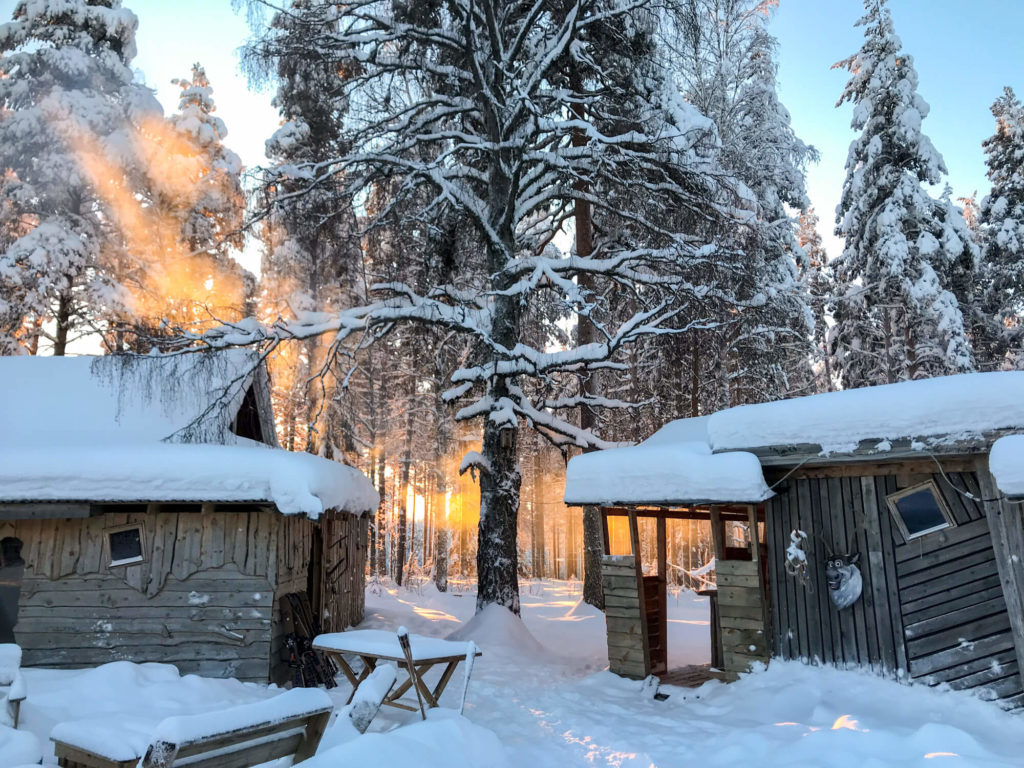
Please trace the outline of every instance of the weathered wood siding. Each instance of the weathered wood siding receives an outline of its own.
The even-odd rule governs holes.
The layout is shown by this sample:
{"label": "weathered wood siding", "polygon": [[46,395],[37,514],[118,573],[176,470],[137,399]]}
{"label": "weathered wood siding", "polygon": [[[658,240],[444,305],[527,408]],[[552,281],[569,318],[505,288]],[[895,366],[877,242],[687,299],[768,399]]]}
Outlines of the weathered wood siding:
{"label": "weathered wood siding", "polygon": [[[268,680],[273,600],[277,563],[274,553],[279,515],[272,512],[151,513],[110,514],[84,519],[29,520],[0,523],[0,536],[15,535],[24,542],[22,553],[26,566],[15,635],[24,650],[26,666],[83,667],[118,660],[167,662],[177,665],[182,672],[263,681]],[[105,529],[131,523],[143,523],[147,560],[137,565],[108,568],[104,545]]]}
{"label": "weathered wood siding", "polygon": [[330,512],[321,521],[324,549],[322,587],[324,601],[322,623],[325,632],[340,632],[359,623],[363,620],[365,606],[365,581],[368,517],[357,517],[346,513]]}
{"label": "weathered wood siding", "polygon": [[[955,688],[985,687],[1007,706],[1016,706],[1022,690],[1006,606],[1002,596],[991,538],[983,507],[951,489],[941,474],[912,480],[934,479],[958,526],[905,542],[892,518],[884,497],[902,487],[897,476],[883,476],[802,478],[788,481],[786,490],[766,503],[775,656],[846,666],[865,666],[884,673],[949,684]],[[860,569],[864,583],[862,597],[851,607],[839,612],[831,603],[825,578],[826,540],[836,553],[861,552]],[[784,572],[785,552],[793,528],[812,534],[805,546],[810,561],[807,586]],[[952,482],[980,497],[974,473],[949,473]]]}
{"label": "weathered wood siding", "polygon": [[620,556],[604,555],[602,562],[602,584],[604,593],[609,665],[610,672],[626,677],[642,679],[650,674],[650,660],[646,651],[645,618],[639,592],[635,562],[633,556]]}
{"label": "weathered wood siding", "polygon": [[280,608],[280,597],[297,592],[307,592],[309,580],[309,571],[315,539],[315,523],[303,516],[287,516],[279,521],[276,545],[277,571],[277,581],[273,596],[272,612],[273,620],[271,635],[270,654],[271,671],[270,680],[281,685],[289,679],[288,661],[285,649],[285,633]]}
{"label": "weathered wood siding", "polygon": [[716,562],[718,613],[723,653],[724,670],[728,672],[747,672],[753,662],[768,661],[768,636],[765,630],[765,604],[760,561],[721,560]]}

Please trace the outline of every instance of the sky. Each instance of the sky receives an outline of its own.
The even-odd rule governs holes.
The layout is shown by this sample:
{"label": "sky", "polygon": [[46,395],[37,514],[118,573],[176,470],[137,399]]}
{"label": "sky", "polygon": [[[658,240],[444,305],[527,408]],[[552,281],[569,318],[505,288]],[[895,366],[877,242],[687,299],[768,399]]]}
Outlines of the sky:
{"label": "sky", "polygon": [[[1024,96],[1024,0],[891,0],[890,8],[905,51],[913,57],[919,78],[919,92],[932,108],[923,129],[945,159],[955,197],[986,194],[988,188],[981,142],[995,130],[989,107],[1007,84]],[[244,11],[234,12],[232,0],[124,0],[140,19],[135,64],[139,78],[155,89],[166,114],[177,109],[178,90],[170,80],[188,76],[193,62],[202,62],[212,83],[218,113],[228,127],[227,143],[250,168],[263,162],[263,144],[280,123],[272,104],[273,88],[254,92],[240,70],[238,51],[250,33]],[[834,212],[840,196],[848,147],[855,134],[849,127],[852,106],[834,107],[849,74],[829,67],[859,50],[863,31],[853,26],[862,13],[861,0],[782,0],[770,28],[779,41],[779,82],[781,99],[790,111],[797,135],[820,150],[821,161],[807,170],[808,193],[821,219],[820,230],[831,258],[839,254],[842,242],[832,234]],[[9,19],[17,0],[0,0],[0,20]],[[254,271],[260,259],[251,246],[241,260]]]}

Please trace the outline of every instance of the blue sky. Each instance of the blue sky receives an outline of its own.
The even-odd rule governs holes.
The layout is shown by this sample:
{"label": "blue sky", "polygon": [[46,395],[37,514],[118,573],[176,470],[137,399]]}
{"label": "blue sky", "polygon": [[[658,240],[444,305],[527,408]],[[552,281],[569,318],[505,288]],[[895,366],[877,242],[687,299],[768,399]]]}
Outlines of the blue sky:
{"label": "blue sky", "polygon": [[[913,56],[920,80],[919,92],[933,108],[923,127],[946,160],[955,196],[987,192],[981,141],[994,131],[989,106],[1007,84],[1024,96],[1024,0],[891,0],[890,7],[906,52]],[[808,190],[822,222],[821,230],[831,256],[837,255],[842,245],[831,235],[835,207],[839,199],[847,150],[854,133],[849,129],[851,107],[834,108],[848,75],[829,66],[857,51],[862,40],[862,30],[853,26],[862,13],[861,0],[783,0],[770,28],[779,40],[780,95],[790,112],[797,134],[820,150],[822,160],[808,171]],[[203,63],[212,82],[218,112],[229,129],[228,143],[249,166],[258,164],[263,158],[263,143],[279,123],[271,104],[272,92],[251,92],[239,69],[237,51],[249,34],[244,15],[233,12],[230,0],[124,0],[140,19],[136,67],[147,84],[155,88],[166,113],[177,108],[178,93],[170,80],[188,75],[194,60]],[[16,0],[0,0],[0,19],[9,19]],[[253,269],[255,256],[251,249],[244,262]]]}

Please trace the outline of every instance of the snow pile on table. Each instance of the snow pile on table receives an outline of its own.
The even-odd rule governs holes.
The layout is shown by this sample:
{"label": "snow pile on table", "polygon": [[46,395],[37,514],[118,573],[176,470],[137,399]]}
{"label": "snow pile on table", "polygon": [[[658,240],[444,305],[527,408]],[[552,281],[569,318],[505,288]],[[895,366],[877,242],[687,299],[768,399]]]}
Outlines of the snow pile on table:
{"label": "snow pile on table", "polygon": [[756,455],[744,452],[713,454],[708,440],[709,417],[672,421],[645,441],[636,446],[610,449],[576,456],[567,465],[565,499],[566,504],[586,504],[698,502],[758,502],[771,495]]}
{"label": "snow pile on table", "polygon": [[35,356],[0,358],[0,497],[0,501],[165,502],[273,502],[284,514],[305,514],[314,518],[331,507],[361,514],[377,508],[379,498],[371,483],[358,469],[308,454],[294,453],[238,436],[230,430],[247,392],[261,388],[259,358],[249,351],[231,350],[181,356],[44,358]]}
{"label": "snow pile on table", "polygon": [[808,444],[819,446],[823,453],[852,451],[864,440],[876,440],[883,444],[876,449],[886,451],[885,441],[913,438],[926,442],[955,440],[980,435],[991,430],[1024,427],[1024,371],[966,374],[826,393],[763,404],[739,406],[713,414],[708,423],[709,442],[714,451],[751,449],[770,446]]}
{"label": "snow pile on table", "polygon": [[1024,498],[1024,435],[1008,435],[996,440],[992,447],[989,457],[989,468],[1001,493],[1010,498]]}
{"label": "snow pile on table", "polygon": [[[316,637],[316,644],[318,648],[330,649],[353,654],[365,654],[404,662],[405,657],[399,642],[396,631],[369,629],[361,629],[335,633],[322,634]],[[410,649],[414,661],[442,658],[464,656],[469,648],[467,643],[427,637],[410,637]]]}

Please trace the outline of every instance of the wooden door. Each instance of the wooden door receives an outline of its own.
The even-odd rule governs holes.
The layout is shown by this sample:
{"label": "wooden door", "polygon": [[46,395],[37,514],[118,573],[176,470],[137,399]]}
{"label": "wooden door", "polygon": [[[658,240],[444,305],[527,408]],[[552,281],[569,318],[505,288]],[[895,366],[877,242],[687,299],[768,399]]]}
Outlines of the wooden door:
{"label": "wooden door", "polygon": [[324,516],[321,523],[322,541],[322,576],[320,583],[321,606],[319,619],[324,632],[340,632],[345,630],[349,622],[350,584],[351,580],[349,570],[351,565],[349,554],[348,527],[346,518],[339,513],[331,512]]}
{"label": "wooden door", "polygon": [[658,675],[666,673],[668,669],[667,658],[667,581],[664,574],[642,577],[644,616],[646,622],[651,674]]}

